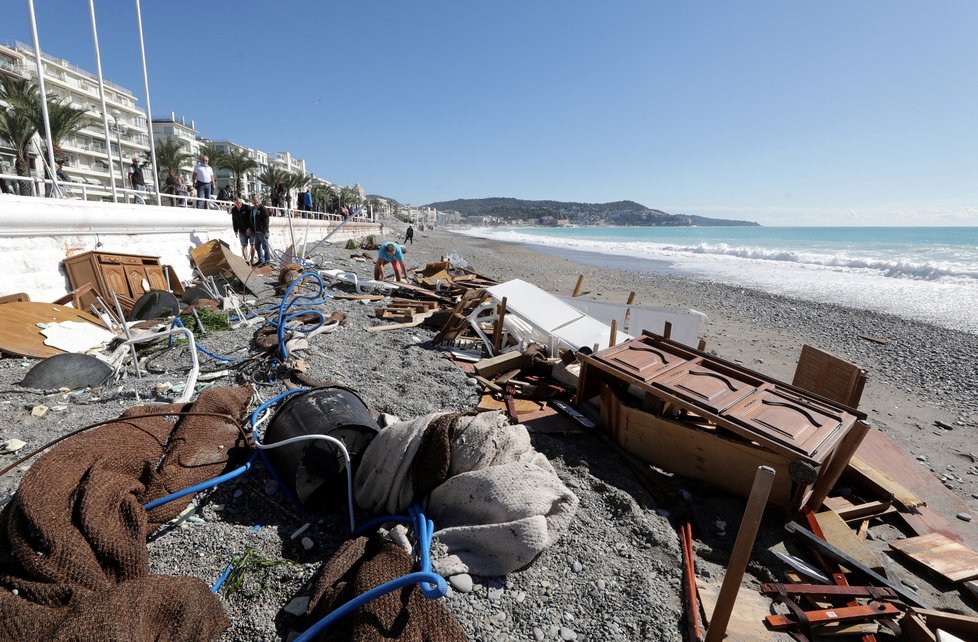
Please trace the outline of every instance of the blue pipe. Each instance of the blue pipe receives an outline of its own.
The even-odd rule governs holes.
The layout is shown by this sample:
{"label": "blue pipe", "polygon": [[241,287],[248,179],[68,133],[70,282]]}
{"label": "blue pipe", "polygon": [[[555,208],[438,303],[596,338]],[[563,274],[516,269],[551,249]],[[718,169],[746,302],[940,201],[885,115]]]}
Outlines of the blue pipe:
{"label": "blue pipe", "polygon": [[150,502],[144,505],[144,510],[149,511],[157,507],[176,500],[193,493],[208,489],[235,478],[247,472],[251,467],[258,453],[253,453],[243,465],[229,472],[157,499]]}

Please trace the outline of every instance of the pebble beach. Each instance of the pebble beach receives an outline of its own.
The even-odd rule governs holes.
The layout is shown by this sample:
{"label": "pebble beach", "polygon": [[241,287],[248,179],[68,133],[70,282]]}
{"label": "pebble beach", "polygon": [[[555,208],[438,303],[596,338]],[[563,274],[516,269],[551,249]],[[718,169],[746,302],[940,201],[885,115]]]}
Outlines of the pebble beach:
{"label": "pebble beach", "polygon": [[[708,351],[789,382],[802,345],[810,344],[860,365],[870,373],[860,409],[868,413],[870,422],[943,480],[946,486],[978,511],[978,467],[965,454],[974,453],[974,432],[978,427],[977,336],[869,311],[802,301],[690,278],[669,270],[632,269],[615,261],[605,266],[582,263],[520,245],[440,232],[417,232],[405,255],[407,267],[422,266],[455,251],[477,272],[501,281],[519,277],[553,293],[570,293],[581,273],[587,297],[623,303],[633,291],[639,304],[696,309],[710,318],[701,332]],[[446,604],[472,640],[683,640],[679,544],[669,510],[650,497],[615,454],[595,434],[532,434],[534,446],[548,457],[562,480],[581,499],[576,518],[561,539],[524,569],[505,577],[454,576]],[[345,512],[312,516],[289,502],[275,483],[260,469],[194,498],[194,519],[162,529],[149,542],[151,573],[189,575],[211,585],[232,559],[250,550],[270,563],[243,578],[236,590],[219,593],[232,621],[222,640],[286,640],[308,624],[295,614],[319,564],[333,553],[348,534]],[[365,328],[386,323],[373,317],[375,302],[333,300],[328,311],[346,312],[347,322],[333,332],[313,337],[306,359],[311,377],[350,386],[376,411],[405,420],[439,410],[469,411],[478,401],[478,389],[430,343],[434,331],[420,327],[368,334]],[[173,401],[173,392],[158,392],[154,383],[115,382],[101,389],[64,392],[29,391],[17,385],[34,361],[6,358],[0,361],[0,440],[21,439],[31,450],[73,429],[113,417],[134,404]],[[695,542],[697,573],[705,584],[720,584],[745,501],[677,480],[692,492],[701,530]],[[748,571],[747,585],[779,579],[782,568],[771,552],[784,549],[783,518],[768,514]],[[972,605],[916,570],[894,565],[939,608],[974,614]],[[369,279],[374,265],[351,258],[353,252],[337,245],[320,248],[314,257],[322,268],[342,268]],[[254,327],[197,337],[209,351],[229,355],[248,352]],[[188,357],[176,349],[158,361],[175,383]],[[0,498],[12,493],[30,461],[0,478]],[[885,550],[885,541],[900,535],[894,526],[875,526],[873,546]],[[286,389],[281,383],[256,386],[263,400]],[[240,385],[234,374],[215,381],[220,385]],[[204,360],[202,370],[218,370],[220,365]],[[13,455],[1,455],[0,467],[15,459]]]}

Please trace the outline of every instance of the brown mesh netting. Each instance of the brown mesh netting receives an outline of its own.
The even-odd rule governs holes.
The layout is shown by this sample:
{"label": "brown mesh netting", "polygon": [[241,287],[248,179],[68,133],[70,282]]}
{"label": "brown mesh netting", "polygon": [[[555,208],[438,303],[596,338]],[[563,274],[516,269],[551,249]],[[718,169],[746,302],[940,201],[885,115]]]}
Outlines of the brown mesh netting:
{"label": "brown mesh netting", "polygon": [[[394,591],[365,604],[321,634],[317,640],[335,642],[381,642],[385,640],[399,640],[403,642],[465,642],[468,638],[457,621],[440,601],[432,601],[424,596],[416,584]],[[349,539],[323,567],[317,580],[307,613],[313,616],[313,623],[355,597],[386,582],[415,571],[411,557],[399,546],[377,536]]]}
{"label": "brown mesh netting", "polygon": [[[69,439],[39,459],[25,475],[12,502],[0,514],[0,587],[0,637],[4,640],[196,640],[216,638],[229,624],[222,608],[205,584],[193,578],[148,575],[147,533],[177,515],[191,497],[158,507],[148,513],[142,507],[147,502],[221,474],[233,457],[248,450],[239,428],[253,393],[247,388],[212,388],[202,393],[196,403],[132,408],[111,423]],[[205,414],[146,416],[180,412]]]}

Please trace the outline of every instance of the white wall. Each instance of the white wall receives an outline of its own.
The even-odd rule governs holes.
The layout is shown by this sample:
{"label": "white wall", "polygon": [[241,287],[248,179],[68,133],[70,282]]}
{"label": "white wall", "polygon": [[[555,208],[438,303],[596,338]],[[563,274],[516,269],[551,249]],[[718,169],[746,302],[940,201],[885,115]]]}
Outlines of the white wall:
{"label": "white wall", "polygon": [[[222,239],[238,253],[241,248],[231,228],[230,214],[223,211],[92,202],[66,199],[53,199],[0,195],[0,295],[27,292],[33,301],[53,301],[70,291],[59,262],[67,257],[93,250],[159,256],[164,264],[172,265],[182,281],[192,276],[189,253],[192,248],[215,238]],[[300,247],[308,226],[308,244],[325,237],[338,222],[292,219],[291,235],[287,218],[271,218],[270,241],[273,249],[284,249],[291,245],[292,233]],[[329,240],[333,242],[380,233],[376,223],[356,222],[347,225]]]}

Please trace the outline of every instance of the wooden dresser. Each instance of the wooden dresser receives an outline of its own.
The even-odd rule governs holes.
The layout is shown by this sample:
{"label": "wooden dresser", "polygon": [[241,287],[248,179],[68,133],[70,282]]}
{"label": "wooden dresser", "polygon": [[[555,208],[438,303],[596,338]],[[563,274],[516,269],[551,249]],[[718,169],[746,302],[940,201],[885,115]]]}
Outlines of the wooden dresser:
{"label": "wooden dresser", "polygon": [[103,296],[111,307],[111,296],[113,292],[117,294],[124,309],[128,311],[134,302],[148,290],[167,290],[168,286],[165,273],[158,257],[153,257],[138,255],[91,251],[64,259],[63,264],[72,289],[77,289],[90,282],[96,291],[83,294],[80,299],[84,309],[95,302],[98,295]]}

